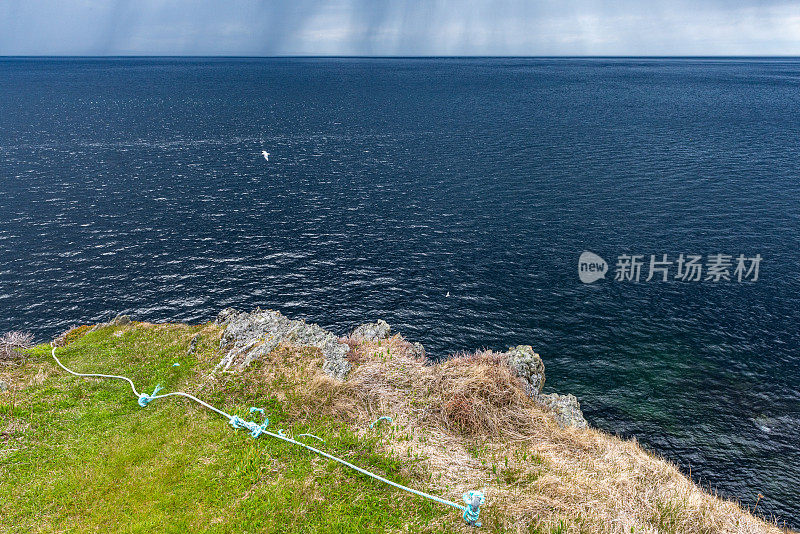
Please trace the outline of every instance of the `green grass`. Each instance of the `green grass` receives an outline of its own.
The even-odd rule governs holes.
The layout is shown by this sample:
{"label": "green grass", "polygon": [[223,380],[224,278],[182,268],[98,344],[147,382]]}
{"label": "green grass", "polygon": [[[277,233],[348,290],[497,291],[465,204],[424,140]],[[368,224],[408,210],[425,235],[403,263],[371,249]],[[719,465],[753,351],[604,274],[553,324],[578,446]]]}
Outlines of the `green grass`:
{"label": "green grass", "polygon": [[[10,370],[12,389],[0,396],[0,532],[308,532],[461,531],[458,512],[388,487],[298,447],[266,437],[254,439],[244,430],[234,431],[223,418],[185,399],[160,399],[141,409],[125,381],[77,378],[62,371],[51,359],[48,345],[30,350],[28,363]],[[138,325],[134,327],[108,327],[89,333],[57,351],[64,364],[78,371],[124,374],[149,393],[158,382],[168,391],[192,387],[202,381],[217,361],[215,333],[204,327]],[[271,420],[270,430],[310,431],[327,440],[322,449],[404,484],[425,489],[425,475],[416,472],[412,459],[389,457],[379,446],[380,435],[362,439],[342,421],[319,417],[292,419],[294,397],[288,388],[279,396],[269,391],[279,383],[247,387],[246,375],[228,379],[224,386],[205,390],[199,396],[226,411],[246,416],[249,405],[264,407]],[[187,355],[188,342],[195,333],[202,333],[196,355]]]}

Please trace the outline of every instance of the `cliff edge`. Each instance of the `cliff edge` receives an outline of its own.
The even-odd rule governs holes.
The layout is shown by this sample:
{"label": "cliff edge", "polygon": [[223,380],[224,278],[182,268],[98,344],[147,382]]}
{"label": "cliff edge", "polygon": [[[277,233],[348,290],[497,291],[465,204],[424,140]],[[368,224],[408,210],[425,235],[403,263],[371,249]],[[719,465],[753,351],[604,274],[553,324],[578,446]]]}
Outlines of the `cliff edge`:
{"label": "cliff edge", "polygon": [[[54,341],[60,358],[75,370],[129,375],[144,391],[161,384],[164,392],[184,390],[230,413],[264,422],[272,431],[314,439],[317,447],[396,482],[458,502],[467,490],[482,489],[488,502],[481,508],[482,532],[730,533],[785,532],[738,505],[705,492],[670,463],[643,450],[635,443],[589,428],[573,395],[542,394],[546,365],[531,346],[520,345],[503,352],[480,351],[433,364],[425,356],[424,346],[405,339],[383,321],[365,324],[340,337],[316,325],[290,319],[275,311],[258,309],[248,314],[227,308],[215,321],[202,325],[142,323],[122,316],[107,324],[73,328]],[[22,351],[0,368],[2,428],[0,511],[4,518],[0,531],[144,531],[168,524],[181,531],[330,532],[474,532],[455,511],[386,486],[290,444],[265,436],[254,439],[199,405],[177,397],[158,399],[141,408],[125,382],[69,376],[52,362],[49,344]]]}

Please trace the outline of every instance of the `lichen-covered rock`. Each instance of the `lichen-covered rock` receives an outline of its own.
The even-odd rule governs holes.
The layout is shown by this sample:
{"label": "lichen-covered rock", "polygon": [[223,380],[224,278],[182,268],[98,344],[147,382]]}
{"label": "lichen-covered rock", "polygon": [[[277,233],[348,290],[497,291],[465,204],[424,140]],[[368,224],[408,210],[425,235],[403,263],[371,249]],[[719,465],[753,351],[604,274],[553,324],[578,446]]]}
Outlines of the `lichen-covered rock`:
{"label": "lichen-covered rock", "polygon": [[241,313],[231,309],[225,309],[217,319],[218,323],[226,326],[220,341],[220,348],[227,351],[225,357],[217,364],[217,369],[228,370],[231,366],[241,370],[254,361],[270,352],[282,343],[298,346],[312,346],[321,349],[324,358],[323,371],[330,376],[341,380],[345,378],[351,366],[345,357],[350,347],[340,342],[336,336],[315,324],[311,324],[301,321],[290,320],[277,311],[256,309],[251,313]]}
{"label": "lichen-covered rock", "polygon": [[389,324],[383,320],[379,320],[376,322],[363,324],[359,326],[352,332],[351,336],[365,341],[377,341],[385,339],[389,337],[391,330],[391,328]]}
{"label": "lichen-covered rock", "polygon": [[189,355],[193,355],[195,353],[199,339],[200,339],[200,334],[196,334],[191,338],[189,347],[187,351]]}
{"label": "lichen-covered rock", "polygon": [[0,380],[0,393],[7,391],[9,388],[9,384],[6,382],[2,380]]}
{"label": "lichen-covered rock", "polygon": [[539,355],[535,353],[532,347],[528,345],[520,345],[515,347],[510,347],[507,353],[508,365],[517,376],[523,381],[526,394],[530,397],[534,397],[538,396],[545,382],[545,372],[544,365]]}
{"label": "lichen-covered rock", "polygon": [[426,359],[426,352],[423,345],[418,342],[412,342],[411,347],[410,356],[417,359],[422,360]]}
{"label": "lichen-covered rock", "polygon": [[129,315],[119,314],[110,322],[108,324],[112,326],[122,326],[127,325],[131,323],[131,319]]}
{"label": "lichen-covered rock", "polygon": [[215,321],[216,324],[224,326],[233,318],[241,313],[237,310],[229,307],[224,309],[220,311]]}
{"label": "lichen-covered rock", "polygon": [[588,425],[580,408],[580,404],[575,396],[571,394],[563,395],[552,393],[537,396],[537,402],[549,409],[554,415],[556,420],[561,427],[586,428]]}

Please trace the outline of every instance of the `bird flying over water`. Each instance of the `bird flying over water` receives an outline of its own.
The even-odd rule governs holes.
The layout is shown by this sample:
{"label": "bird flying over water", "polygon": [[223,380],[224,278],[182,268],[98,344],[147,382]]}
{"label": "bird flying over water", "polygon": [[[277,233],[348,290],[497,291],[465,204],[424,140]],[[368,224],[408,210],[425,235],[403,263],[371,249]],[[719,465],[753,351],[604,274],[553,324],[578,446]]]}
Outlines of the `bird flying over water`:
{"label": "bird flying over water", "polygon": [[262,154],[265,160],[268,161],[269,161],[269,153],[267,151],[263,150],[262,149]]}

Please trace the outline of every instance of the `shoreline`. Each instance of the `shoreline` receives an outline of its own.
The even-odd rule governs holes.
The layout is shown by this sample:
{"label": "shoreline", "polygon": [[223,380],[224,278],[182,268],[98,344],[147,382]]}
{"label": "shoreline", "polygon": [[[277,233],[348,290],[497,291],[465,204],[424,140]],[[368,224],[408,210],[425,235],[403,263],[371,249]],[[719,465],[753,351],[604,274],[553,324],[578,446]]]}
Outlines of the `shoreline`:
{"label": "shoreline", "polygon": [[[650,532],[787,532],[754,516],[735,503],[708,494],[667,461],[639,447],[635,440],[623,440],[587,426],[573,395],[540,394],[545,380],[544,363],[530,346],[520,345],[503,352],[481,351],[436,363],[426,359],[423,347],[396,334],[385,321],[364,324],[341,338],[313,324],[292,320],[275,311],[256,309],[252,314],[226,309],[212,322],[201,325],[139,323],[121,315],[108,323],[68,330],[54,342],[66,359],[78,363],[80,370],[128,368],[128,372],[150,377],[142,386],[152,387],[153,374],[162,376],[167,391],[182,390],[226,405],[232,414],[244,402],[264,405],[267,418],[278,422],[286,414],[306,432],[321,435],[335,451],[335,440],[323,429],[342,425],[355,437],[337,452],[347,458],[363,439],[385,458],[414,459],[408,467],[380,471],[386,478],[409,477],[407,485],[457,501],[465,491],[482,488],[487,500],[482,517],[487,531],[533,531]],[[130,399],[100,398],[96,396],[115,387],[92,378],[84,382],[58,372],[43,345],[31,350],[32,362],[11,382],[18,396],[37,395],[36,376],[65,388],[90,388],[97,393],[78,402],[78,409],[101,409],[110,401],[130,405]],[[158,399],[144,412],[133,411],[129,417],[158,416],[186,410],[191,418],[201,418],[205,432],[225,425],[167,399]],[[360,483],[350,488],[363,498],[398,498],[390,490]],[[438,531],[459,531],[460,524],[442,510],[432,511],[440,515]],[[411,526],[417,513],[407,509],[400,522]],[[138,440],[137,432],[122,432],[120,440]],[[381,417],[392,419],[375,429],[369,425]],[[324,484],[318,475],[303,480]],[[33,441],[21,449],[38,447]]]}

